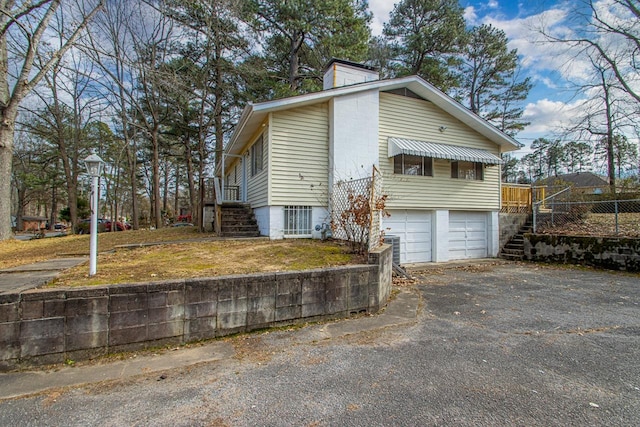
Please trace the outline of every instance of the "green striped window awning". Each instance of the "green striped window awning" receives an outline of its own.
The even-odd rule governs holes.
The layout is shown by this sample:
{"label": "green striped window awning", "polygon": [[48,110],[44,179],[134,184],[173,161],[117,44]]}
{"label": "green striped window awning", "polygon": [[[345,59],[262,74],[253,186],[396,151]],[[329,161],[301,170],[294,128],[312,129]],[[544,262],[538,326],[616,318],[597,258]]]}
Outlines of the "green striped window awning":
{"label": "green striped window awning", "polygon": [[388,157],[394,157],[401,154],[428,157],[461,161],[467,161],[493,165],[501,164],[502,160],[496,155],[485,150],[424,141],[393,137],[388,137]]}

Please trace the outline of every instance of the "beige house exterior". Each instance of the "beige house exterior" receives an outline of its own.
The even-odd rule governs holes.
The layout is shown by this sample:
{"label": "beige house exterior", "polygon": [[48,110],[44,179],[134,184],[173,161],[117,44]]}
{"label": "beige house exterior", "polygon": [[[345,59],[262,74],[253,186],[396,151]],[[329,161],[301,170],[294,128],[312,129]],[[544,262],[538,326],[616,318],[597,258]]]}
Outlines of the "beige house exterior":
{"label": "beige house exterior", "polygon": [[383,220],[382,226],[386,234],[396,236],[400,242],[402,264],[497,256],[498,250],[498,212],[500,208],[500,153],[519,149],[518,143],[417,76],[379,81],[376,70],[346,61],[335,60],[326,68],[324,91],[247,106],[218,166],[226,201],[241,201],[250,205],[257,219],[261,234],[276,239],[294,237],[319,237],[317,229],[330,221],[329,196],[335,183],[368,177],[374,165],[382,172],[390,217]]}

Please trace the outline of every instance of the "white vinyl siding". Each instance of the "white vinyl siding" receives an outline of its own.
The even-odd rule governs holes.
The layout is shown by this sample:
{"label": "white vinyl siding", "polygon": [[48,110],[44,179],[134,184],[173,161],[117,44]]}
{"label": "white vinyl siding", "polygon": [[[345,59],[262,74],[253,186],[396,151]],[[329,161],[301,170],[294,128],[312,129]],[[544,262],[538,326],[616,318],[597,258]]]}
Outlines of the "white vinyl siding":
{"label": "white vinyl siding", "polygon": [[[388,137],[396,137],[483,149],[499,156],[498,146],[461,122],[427,101],[392,94],[380,93],[380,130],[379,134],[380,168],[384,176],[385,191],[388,195],[387,208],[406,208],[474,210],[498,210],[500,206],[500,166],[486,166],[484,170],[484,179],[479,181],[451,179],[451,164],[449,160],[433,159],[433,177],[423,176],[394,175],[394,167],[393,158],[388,158]],[[443,133],[439,131],[441,126],[447,127]]]}
{"label": "white vinyl siding", "polygon": [[287,111],[273,112],[271,122],[271,139],[270,143],[271,157],[270,161],[271,189],[269,204],[280,205],[327,206],[328,171],[328,126],[328,105],[324,103],[315,105],[297,108]]}
{"label": "white vinyl siding", "polygon": [[[261,207],[267,205],[268,197],[268,165],[269,147],[268,130],[266,129],[262,134],[263,147],[262,150],[262,170],[254,175],[248,177],[247,196],[247,200],[253,208]],[[253,162],[250,156],[245,156],[245,161],[249,162]],[[259,136],[255,142],[259,142],[261,138]],[[250,152],[254,152],[256,150],[249,150]]]}

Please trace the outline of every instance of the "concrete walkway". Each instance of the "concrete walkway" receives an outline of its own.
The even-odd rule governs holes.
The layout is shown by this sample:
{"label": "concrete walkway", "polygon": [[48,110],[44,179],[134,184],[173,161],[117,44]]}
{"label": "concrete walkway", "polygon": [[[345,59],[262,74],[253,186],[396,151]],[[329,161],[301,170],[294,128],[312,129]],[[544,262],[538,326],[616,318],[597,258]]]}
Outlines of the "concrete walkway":
{"label": "concrete walkway", "polygon": [[[57,366],[53,369],[6,373],[0,374],[0,400],[35,394],[51,389],[96,383],[104,381],[117,380],[155,373],[202,363],[213,363],[233,358],[236,354],[233,340],[214,340],[202,345],[179,347],[173,350],[164,350],[153,354],[145,353],[141,355],[133,353],[125,360],[101,363],[97,361],[81,363],[76,366]],[[292,339],[299,342],[312,342],[414,323],[417,319],[420,297],[416,292],[402,291],[390,302],[385,310],[377,315],[317,324],[303,328],[303,332],[294,330],[291,334],[296,334]]]}
{"label": "concrete walkway", "polygon": [[77,266],[88,260],[88,258],[82,257],[80,258],[62,258],[9,268],[0,270],[0,294],[13,293],[19,293],[24,291],[30,289],[45,285],[54,279],[64,270]]}

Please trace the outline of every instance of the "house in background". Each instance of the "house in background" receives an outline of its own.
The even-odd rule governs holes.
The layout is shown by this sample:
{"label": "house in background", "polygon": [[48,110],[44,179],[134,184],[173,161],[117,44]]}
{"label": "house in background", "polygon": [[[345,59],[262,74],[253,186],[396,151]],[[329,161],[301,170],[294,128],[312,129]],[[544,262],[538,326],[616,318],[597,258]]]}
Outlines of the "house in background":
{"label": "house in background", "polygon": [[250,105],[246,107],[218,166],[216,176],[221,176],[225,202],[239,201],[248,204],[255,215],[261,235],[276,239],[295,237],[318,237],[316,228],[330,221],[329,196],[335,183],[369,177],[374,164],[382,174],[389,216],[383,219],[382,227],[386,235],[399,236],[401,264],[496,256],[498,252],[498,213],[500,209],[500,153],[518,149],[520,144],[417,76],[380,80],[375,69],[347,61],[333,60],[325,70],[323,91]]}
{"label": "house in background", "polygon": [[565,187],[569,186],[583,194],[602,194],[609,191],[609,183],[607,179],[591,172],[586,171],[584,172],[580,172],[567,174],[563,174],[547,178],[536,182],[535,186],[558,187]]}
{"label": "house in background", "polygon": [[22,216],[22,231],[38,231],[46,228],[46,224],[48,220],[45,216]]}

